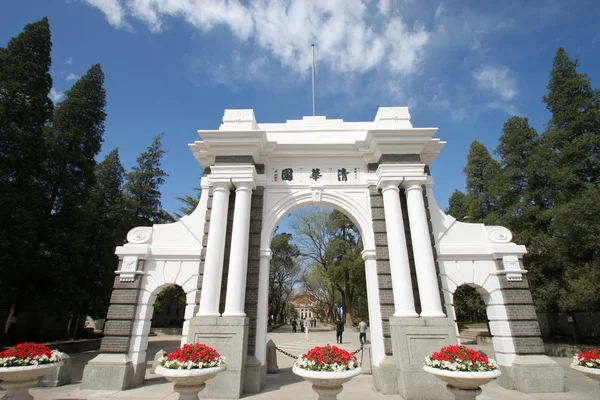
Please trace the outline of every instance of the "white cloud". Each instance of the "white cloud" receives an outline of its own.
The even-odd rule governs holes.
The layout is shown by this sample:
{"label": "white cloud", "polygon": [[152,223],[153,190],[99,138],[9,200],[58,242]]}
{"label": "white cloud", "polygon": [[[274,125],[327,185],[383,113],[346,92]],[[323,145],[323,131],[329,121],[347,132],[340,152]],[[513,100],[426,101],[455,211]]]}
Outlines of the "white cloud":
{"label": "white cloud", "polygon": [[488,90],[499,96],[504,100],[511,100],[517,93],[515,80],[511,75],[511,73],[507,67],[502,67],[502,68],[490,66],[485,66],[474,72],[473,77],[481,88]]}
{"label": "white cloud", "polygon": [[[397,12],[390,13],[390,1],[382,0],[374,4],[369,0],[266,0],[243,2],[236,0],[83,0],[104,12],[109,23],[118,28],[130,27],[125,18],[141,20],[153,32],[162,32],[167,19],[181,19],[203,31],[209,31],[218,26],[227,26],[239,40],[257,45],[263,51],[286,67],[301,73],[309,72],[311,66],[310,45],[315,42],[317,64],[324,65],[332,71],[361,73],[376,69],[384,69],[395,74],[409,75],[416,72],[424,57],[430,34],[422,23],[406,24]],[[382,13],[377,21],[374,20],[374,6]]]}
{"label": "white cloud", "polygon": [[69,81],[73,81],[79,79],[79,76],[72,73],[68,73],[66,77],[66,80]]}
{"label": "white cloud", "polygon": [[66,64],[71,65],[73,61],[72,57],[70,57],[66,60]]}
{"label": "white cloud", "polygon": [[50,99],[55,103],[61,101],[64,97],[64,93],[62,92],[57,91],[53,88],[50,89],[49,95]]}
{"label": "white cloud", "polygon": [[385,14],[389,13],[390,9],[390,0],[379,0],[379,4],[378,7],[381,14]]}
{"label": "white cloud", "polygon": [[121,4],[121,0],[82,0],[92,6],[97,8],[102,11],[105,15],[109,23],[114,26],[118,28],[131,29],[131,26],[125,21],[125,17],[126,13],[124,9]]}
{"label": "white cloud", "polygon": [[492,109],[496,109],[502,111],[511,116],[520,115],[519,112],[513,104],[508,104],[498,101],[493,101],[488,104],[488,107]]}

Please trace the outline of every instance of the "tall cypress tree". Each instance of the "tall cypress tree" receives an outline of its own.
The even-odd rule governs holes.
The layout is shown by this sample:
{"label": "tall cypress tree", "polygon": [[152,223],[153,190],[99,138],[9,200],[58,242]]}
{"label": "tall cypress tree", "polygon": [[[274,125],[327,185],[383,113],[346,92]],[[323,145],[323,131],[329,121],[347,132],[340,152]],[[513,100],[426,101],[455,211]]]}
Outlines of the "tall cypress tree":
{"label": "tall cypress tree", "polygon": [[45,199],[43,210],[45,218],[40,227],[40,238],[44,251],[40,262],[47,266],[43,271],[44,285],[55,283],[55,289],[62,294],[55,304],[44,297],[42,306],[50,307],[54,310],[80,308],[87,295],[81,282],[85,278],[81,273],[87,246],[84,233],[90,217],[84,212],[91,190],[95,182],[96,157],[100,150],[104,131],[106,95],[103,85],[105,76],[97,63],[66,92],[64,101],[56,106],[52,120],[45,133],[45,143],[47,150],[44,179]]}
{"label": "tall cypress tree", "polygon": [[600,301],[595,294],[600,288],[600,254],[598,250],[598,239],[600,235],[600,155],[600,90],[593,88],[589,77],[577,71],[579,65],[578,61],[571,61],[563,48],[559,48],[555,57],[548,87],[549,91],[544,100],[548,109],[553,114],[547,129],[543,136],[544,149],[551,164],[553,179],[550,193],[553,203],[551,214],[551,228],[549,234],[559,250],[555,254],[563,272],[560,284],[563,292],[558,301],[558,308],[571,311],[600,309]]}
{"label": "tall cypress tree", "polygon": [[36,270],[36,257],[39,251],[37,232],[41,216],[42,202],[41,191],[39,185],[39,174],[42,169],[44,145],[42,138],[43,128],[51,117],[53,105],[48,95],[53,83],[49,71],[51,63],[50,51],[52,47],[48,20],[44,18],[37,22],[26,26],[21,34],[9,41],[7,48],[0,48],[0,306],[9,309],[7,321],[0,321],[0,338],[8,332],[10,317],[30,298],[22,295],[23,288],[27,286]]}

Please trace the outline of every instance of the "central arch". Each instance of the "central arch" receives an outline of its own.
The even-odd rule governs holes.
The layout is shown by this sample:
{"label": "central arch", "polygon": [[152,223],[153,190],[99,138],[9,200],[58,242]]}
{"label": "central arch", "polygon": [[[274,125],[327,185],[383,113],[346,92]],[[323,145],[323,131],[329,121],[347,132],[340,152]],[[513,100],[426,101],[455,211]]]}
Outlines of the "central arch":
{"label": "central arch", "polygon": [[[355,223],[360,232],[363,243],[363,257],[367,290],[369,315],[371,326],[371,338],[372,362],[376,365],[385,357],[381,311],[379,307],[379,297],[375,253],[374,234],[370,209],[368,204],[369,194],[369,187],[347,189],[333,188],[320,188],[316,189],[308,187],[283,190],[279,187],[266,187],[264,194],[265,200],[261,238],[261,256],[270,257],[270,247],[272,236],[277,226],[288,214],[304,206],[330,206],[344,213]],[[260,267],[259,290],[259,301],[257,313],[256,340],[256,354],[261,363],[266,363],[267,308],[268,298],[268,278],[270,263],[261,261]]]}

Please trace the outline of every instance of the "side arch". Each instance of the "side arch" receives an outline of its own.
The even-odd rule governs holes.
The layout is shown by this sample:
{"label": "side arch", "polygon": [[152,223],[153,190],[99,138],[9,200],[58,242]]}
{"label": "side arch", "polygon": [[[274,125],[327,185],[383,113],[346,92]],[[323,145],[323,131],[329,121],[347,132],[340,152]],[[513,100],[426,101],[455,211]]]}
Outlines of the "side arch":
{"label": "side arch", "polygon": [[164,288],[170,285],[176,285],[182,288],[186,296],[186,302],[182,332],[181,345],[187,343],[187,334],[190,321],[194,314],[199,273],[199,262],[194,260],[160,260],[152,259],[145,262],[145,274],[142,279],[137,301],[128,355],[136,369],[135,374],[136,379],[144,379],[148,342],[154,308],[154,303],[159,292]]}
{"label": "side arch", "polygon": [[444,261],[440,267],[440,275],[445,306],[449,316],[456,321],[456,313],[454,307],[454,293],[458,287],[465,284],[475,288],[481,294],[486,305],[486,310],[497,360],[500,365],[511,365],[516,356],[514,340],[509,321],[507,308],[505,304],[504,296],[496,266],[494,260],[455,260],[453,261]]}

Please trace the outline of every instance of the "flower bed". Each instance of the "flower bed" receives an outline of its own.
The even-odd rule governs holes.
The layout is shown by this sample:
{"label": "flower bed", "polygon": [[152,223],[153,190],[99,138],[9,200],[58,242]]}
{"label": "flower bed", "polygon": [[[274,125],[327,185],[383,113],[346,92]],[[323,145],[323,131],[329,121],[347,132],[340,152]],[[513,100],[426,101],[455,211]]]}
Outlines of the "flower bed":
{"label": "flower bed", "polygon": [[453,345],[451,346],[443,347],[439,352],[435,352],[431,355],[425,358],[424,363],[427,367],[451,371],[480,372],[493,371],[497,369],[496,362],[475,350],[462,345]]}
{"label": "flower bed", "polygon": [[200,343],[194,344],[186,344],[181,348],[161,358],[159,362],[161,366],[167,369],[201,369],[218,367],[224,365],[225,365],[225,358],[220,355],[215,349]]}
{"label": "flower bed", "polygon": [[573,365],[587,368],[600,369],[600,348],[596,348],[594,349],[575,354],[573,358]]}
{"label": "flower bed", "polygon": [[17,345],[1,352],[0,353],[0,367],[5,368],[14,367],[35,366],[60,362],[64,357],[63,353],[56,350],[52,350],[48,347],[44,345],[35,343],[21,343]]}
{"label": "flower bed", "polygon": [[295,363],[296,366],[302,369],[310,371],[331,372],[341,372],[358,369],[361,366],[356,356],[347,351],[331,345],[327,345],[325,346],[317,346],[311,349],[305,354],[300,355]]}

